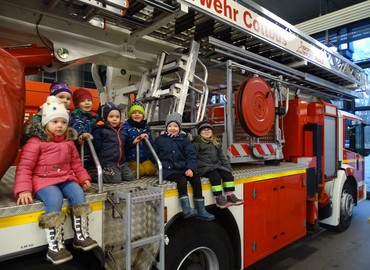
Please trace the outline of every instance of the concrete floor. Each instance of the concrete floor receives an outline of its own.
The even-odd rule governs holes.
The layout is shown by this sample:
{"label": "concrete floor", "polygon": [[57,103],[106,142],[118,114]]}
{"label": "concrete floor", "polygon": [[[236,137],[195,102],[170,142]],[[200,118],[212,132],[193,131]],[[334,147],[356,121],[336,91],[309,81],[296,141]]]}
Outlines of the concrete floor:
{"label": "concrete floor", "polygon": [[324,229],[315,236],[307,236],[296,242],[249,267],[245,270],[340,270],[370,270],[370,226],[367,222],[368,217],[370,217],[370,201],[367,200],[362,202],[354,208],[354,213],[351,226],[347,231],[340,233],[329,231]]}

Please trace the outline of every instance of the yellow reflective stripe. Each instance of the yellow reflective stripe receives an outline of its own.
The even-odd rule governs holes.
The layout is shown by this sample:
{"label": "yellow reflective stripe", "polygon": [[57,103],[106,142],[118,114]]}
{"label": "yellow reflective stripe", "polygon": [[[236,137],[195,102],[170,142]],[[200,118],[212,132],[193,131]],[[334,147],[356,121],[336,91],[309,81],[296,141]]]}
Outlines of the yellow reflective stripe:
{"label": "yellow reflective stripe", "polygon": [[235,186],[234,181],[229,181],[227,182],[223,182],[223,186],[226,188],[230,188]]}
{"label": "yellow reflective stripe", "polygon": [[[166,198],[171,197],[178,196],[178,190],[176,189],[172,189],[170,190],[165,190],[164,193],[164,197]],[[203,191],[207,190],[210,190],[211,188],[211,184],[207,183],[209,184],[202,184],[202,189]],[[188,188],[187,192],[189,193],[193,193],[192,187],[190,186],[188,186]]]}
{"label": "yellow reflective stripe", "polygon": [[[357,162],[357,159],[346,159],[347,160],[343,160],[343,164],[354,163],[356,163]],[[365,159],[362,158],[358,159],[360,161],[365,161],[363,160]]]}
{"label": "yellow reflective stripe", "polygon": [[236,185],[245,183],[256,182],[265,180],[272,179],[280,177],[288,176],[301,174],[305,174],[307,170],[303,169],[298,169],[300,170],[295,170],[284,172],[276,173],[272,174],[268,174],[256,176],[245,178],[241,178],[234,180],[234,181]]}
{"label": "yellow reflective stripe", "polygon": [[212,186],[211,190],[212,188],[212,192],[222,191],[222,186],[220,185],[216,185],[218,186]]}
{"label": "yellow reflective stripe", "polygon": [[[23,214],[12,216],[0,218],[0,228],[4,228],[8,227],[21,225],[31,223],[38,222],[39,216],[45,212],[46,211],[37,211],[39,212],[35,212]],[[104,209],[103,208],[103,202],[99,201],[100,202],[96,202],[90,203],[92,210],[92,211],[96,211]],[[62,211],[67,212],[67,207],[63,207]]]}
{"label": "yellow reflective stripe", "polygon": [[[246,183],[255,182],[281,177],[295,175],[301,174],[305,174],[306,173],[306,169],[298,169],[300,170],[295,170],[277,173],[271,174],[267,174],[244,178],[235,179],[234,182],[234,186]],[[167,190],[163,193],[165,198],[176,196],[178,196],[178,192],[177,189],[172,189],[171,190]],[[202,184],[202,190],[210,190],[212,185],[208,184]],[[188,188],[188,193],[192,193],[192,189],[189,185]]]}

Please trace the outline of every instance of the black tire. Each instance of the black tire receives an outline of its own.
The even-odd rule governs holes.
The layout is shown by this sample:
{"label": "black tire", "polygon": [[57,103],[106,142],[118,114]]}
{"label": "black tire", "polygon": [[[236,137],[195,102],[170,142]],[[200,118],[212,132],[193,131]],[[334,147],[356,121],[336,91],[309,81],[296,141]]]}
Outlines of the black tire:
{"label": "black tire", "polygon": [[165,269],[178,270],[227,270],[234,269],[233,264],[233,259],[234,257],[231,243],[226,232],[221,226],[214,222],[208,222],[193,220],[176,225],[168,231],[169,243],[166,247]]}
{"label": "black tire", "polygon": [[353,211],[354,203],[354,195],[353,190],[349,182],[347,181],[346,181],[343,186],[341,195],[340,210],[340,220],[339,224],[335,227],[334,227],[336,231],[342,232],[348,229],[351,223]]}

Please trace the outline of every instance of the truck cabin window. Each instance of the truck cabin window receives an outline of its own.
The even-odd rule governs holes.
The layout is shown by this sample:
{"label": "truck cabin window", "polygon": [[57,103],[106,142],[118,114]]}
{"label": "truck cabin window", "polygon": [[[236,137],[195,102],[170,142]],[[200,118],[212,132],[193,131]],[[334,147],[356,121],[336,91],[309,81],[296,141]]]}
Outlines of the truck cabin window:
{"label": "truck cabin window", "polygon": [[348,119],[347,119],[345,124],[346,124],[345,146],[345,149],[355,152],[362,155],[364,154],[364,125],[360,122]]}

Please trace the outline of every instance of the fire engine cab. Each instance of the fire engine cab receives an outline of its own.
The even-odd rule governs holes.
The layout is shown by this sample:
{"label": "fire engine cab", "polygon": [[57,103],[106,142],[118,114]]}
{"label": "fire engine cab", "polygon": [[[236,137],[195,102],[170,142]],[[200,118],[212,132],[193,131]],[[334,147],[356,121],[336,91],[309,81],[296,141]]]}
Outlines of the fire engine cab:
{"label": "fire engine cab", "polygon": [[[244,206],[221,209],[216,207],[209,180],[202,178],[202,189],[208,211],[216,216],[212,222],[183,218],[175,183],[162,179],[160,161],[158,160],[159,176],[141,178],[120,184],[103,184],[102,174],[85,195],[93,210],[90,220],[92,237],[98,241],[101,251],[93,254],[105,269],[243,269],[272,253],[303,237],[310,231],[317,232],[322,226],[338,231],[349,229],[355,206],[367,197],[364,179],[364,123],[358,116],[339,110],[330,100],[356,98],[356,89],[369,90],[368,78],[362,69],[251,1],[186,0],[162,1],[92,1],[88,0],[50,1],[0,0],[0,92],[2,99],[0,110],[0,130],[3,135],[0,144],[0,237],[3,241],[0,250],[0,265],[2,269],[20,263],[27,267],[27,256],[46,249],[44,233],[38,226],[38,219],[45,209],[39,200],[30,205],[17,205],[13,195],[13,186],[23,122],[34,113],[47,97],[49,84],[29,80],[28,75],[72,71],[82,65],[91,64],[91,74],[97,89],[90,89],[96,105],[114,101],[125,113],[133,100],[143,102],[152,131],[158,134],[162,131],[165,117],[173,111],[183,115],[184,129],[194,136],[196,125],[205,118],[212,123],[225,153],[232,164],[237,196],[244,200]],[[67,223],[64,230],[67,243],[74,235]],[[89,140],[96,167],[102,169]],[[63,210],[69,208],[66,200]]]}

